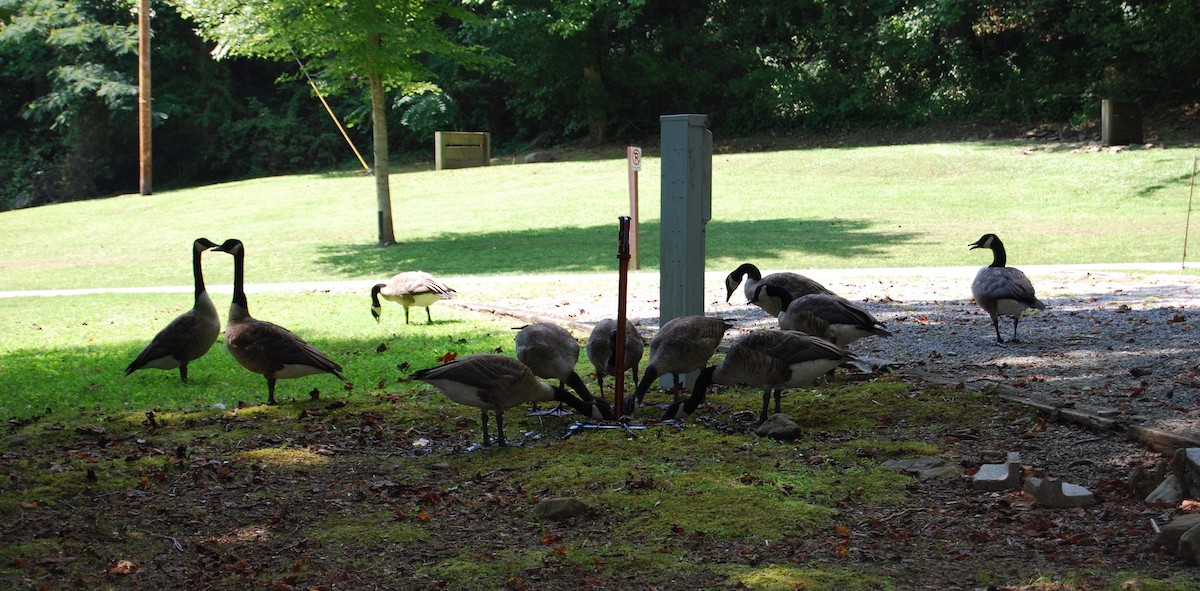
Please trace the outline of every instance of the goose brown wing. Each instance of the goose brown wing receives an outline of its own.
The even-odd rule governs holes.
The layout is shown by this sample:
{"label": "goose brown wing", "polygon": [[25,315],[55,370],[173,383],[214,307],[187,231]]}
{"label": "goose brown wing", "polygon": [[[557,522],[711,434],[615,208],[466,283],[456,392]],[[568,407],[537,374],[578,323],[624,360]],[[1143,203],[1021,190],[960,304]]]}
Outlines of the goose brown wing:
{"label": "goose brown wing", "polygon": [[834,360],[843,359],[846,355],[844,351],[827,340],[806,334],[792,331],[758,331],[749,334],[769,333],[756,337],[764,353],[788,366],[798,363],[823,359]]}
{"label": "goose brown wing", "polygon": [[827,294],[810,294],[796,299],[789,308],[789,314],[793,309],[811,311],[813,314],[831,324],[847,324],[870,330],[883,325],[864,309],[839,296]]}
{"label": "goose brown wing", "polygon": [[772,273],[762,278],[761,283],[777,285],[785,289],[794,298],[798,298],[804,295],[811,294],[834,294],[830,290],[820,283],[812,279],[800,274],[789,272]]}
{"label": "goose brown wing", "polygon": [[994,300],[1009,299],[1019,301],[1034,307],[1041,307],[1042,303],[1035,297],[1035,288],[1025,274],[1017,268],[1009,267],[998,268],[997,267],[985,268],[986,272],[980,273],[977,279],[980,283],[980,287]]}
{"label": "goose brown wing", "polygon": [[257,320],[229,327],[226,332],[226,343],[231,352],[247,368],[260,373],[275,373],[289,365],[299,365],[312,367],[335,375],[344,380],[341,366],[330,359],[323,353],[287,329],[266,321]]}
{"label": "goose brown wing", "polygon": [[430,274],[419,271],[396,274],[387,285],[388,293],[394,296],[436,293],[445,298],[453,297],[456,293],[453,289],[440,282]]}
{"label": "goose brown wing", "polygon": [[509,390],[527,379],[534,380],[532,372],[528,367],[516,360],[506,356],[486,354],[466,356],[438,366],[418,371],[411,375],[412,378],[422,380],[449,380],[485,390],[492,389]]}

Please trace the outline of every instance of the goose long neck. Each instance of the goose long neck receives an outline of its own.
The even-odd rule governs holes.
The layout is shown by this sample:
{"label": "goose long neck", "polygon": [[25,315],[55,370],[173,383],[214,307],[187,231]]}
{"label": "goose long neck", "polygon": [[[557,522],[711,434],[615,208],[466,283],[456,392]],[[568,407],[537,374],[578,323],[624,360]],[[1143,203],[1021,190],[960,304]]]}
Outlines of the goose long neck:
{"label": "goose long neck", "polygon": [[206,290],[202,270],[202,262],[201,260],[203,251],[193,248],[193,254],[192,261],[194,280],[194,292],[195,298],[199,299]]}
{"label": "goose long neck", "polygon": [[377,284],[372,287],[371,294],[370,293],[373,306],[380,306],[381,304],[378,296],[382,288],[384,288],[386,284]]}
{"label": "goose long neck", "polygon": [[552,399],[559,402],[562,402],[570,406],[577,412],[585,416],[590,416],[591,412],[591,408],[589,404],[564,390],[554,388],[552,391]]}
{"label": "goose long neck", "polygon": [[992,244],[991,249],[993,253],[993,263],[989,266],[993,267],[1002,268],[1006,266],[1006,259],[1007,261],[1005,246],[997,240]]}
{"label": "goose long neck", "polygon": [[233,253],[234,259],[233,297],[230,312],[230,321],[233,322],[243,320],[249,318],[248,304],[244,288],[244,252],[239,249]]}
{"label": "goose long neck", "polygon": [[781,310],[787,310],[792,302],[793,298],[790,292],[783,288],[772,284],[764,287],[763,290],[763,295],[767,297],[774,297],[779,299]]}

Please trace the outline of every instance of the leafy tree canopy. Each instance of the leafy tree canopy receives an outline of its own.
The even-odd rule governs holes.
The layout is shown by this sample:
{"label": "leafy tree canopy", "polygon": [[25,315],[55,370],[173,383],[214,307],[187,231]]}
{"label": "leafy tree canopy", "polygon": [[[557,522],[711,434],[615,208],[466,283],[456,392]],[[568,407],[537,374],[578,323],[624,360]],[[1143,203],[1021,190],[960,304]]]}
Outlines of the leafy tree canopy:
{"label": "leafy tree canopy", "polygon": [[228,56],[260,57],[281,60],[298,59],[313,65],[331,90],[362,89],[368,75],[380,75],[385,89],[407,95],[429,90],[436,76],[427,64],[427,56],[443,56],[468,64],[483,64],[485,60],[479,50],[454,43],[443,32],[440,19],[444,17],[469,18],[469,13],[456,5],[435,0],[410,0],[393,2],[300,0],[175,0],[182,14],[194,22],[202,36],[218,42],[212,54],[218,59]]}

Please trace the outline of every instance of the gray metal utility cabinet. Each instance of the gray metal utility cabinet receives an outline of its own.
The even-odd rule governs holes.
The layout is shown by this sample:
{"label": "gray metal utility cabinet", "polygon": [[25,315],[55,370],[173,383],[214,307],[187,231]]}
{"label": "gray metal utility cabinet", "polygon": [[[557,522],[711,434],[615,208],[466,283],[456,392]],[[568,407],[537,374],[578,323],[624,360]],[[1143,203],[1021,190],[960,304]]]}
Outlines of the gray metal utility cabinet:
{"label": "gray metal utility cabinet", "polygon": [[490,165],[490,134],[486,132],[461,132],[435,131],[435,170],[485,166]]}
{"label": "gray metal utility cabinet", "polygon": [[1102,113],[1101,117],[1102,129],[1102,144],[1109,146],[1120,145],[1139,144],[1143,142],[1143,125],[1142,116],[1139,106],[1136,102],[1127,102],[1104,99],[1102,103]]}
{"label": "gray metal utility cabinet", "polygon": [[[705,235],[707,222],[711,219],[712,179],[712,133],[706,128],[707,114],[681,114],[660,116],[661,178],[660,274],[660,325],[679,316],[704,314]],[[662,385],[670,386],[673,381],[669,375],[659,380]]]}

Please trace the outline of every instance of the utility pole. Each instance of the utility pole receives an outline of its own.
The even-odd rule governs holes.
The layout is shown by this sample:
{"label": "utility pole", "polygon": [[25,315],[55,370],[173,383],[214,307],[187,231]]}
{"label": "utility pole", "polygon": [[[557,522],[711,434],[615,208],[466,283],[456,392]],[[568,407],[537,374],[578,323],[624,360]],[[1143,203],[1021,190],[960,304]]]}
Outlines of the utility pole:
{"label": "utility pole", "polygon": [[151,129],[152,114],[151,101],[150,38],[150,23],[151,17],[150,0],[139,0],[138,22],[139,90],[139,191],[141,195],[152,195],[152,152]]}

